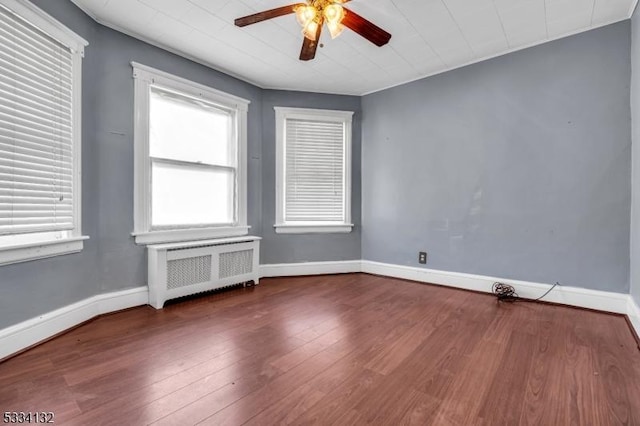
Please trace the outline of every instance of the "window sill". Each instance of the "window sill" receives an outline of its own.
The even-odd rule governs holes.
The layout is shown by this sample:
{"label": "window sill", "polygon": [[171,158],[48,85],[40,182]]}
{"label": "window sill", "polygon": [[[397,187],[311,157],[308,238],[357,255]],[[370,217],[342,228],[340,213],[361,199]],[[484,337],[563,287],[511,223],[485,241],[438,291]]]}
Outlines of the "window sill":
{"label": "window sill", "polygon": [[212,239],[247,235],[250,228],[249,226],[237,226],[235,227],[205,228],[199,229],[184,229],[168,230],[132,233],[135,238],[136,244],[141,245],[180,242],[195,240]]}
{"label": "window sill", "polygon": [[303,225],[281,224],[274,225],[276,233],[283,234],[297,234],[320,233],[351,233],[354,224],[324,225],[315,224],[311,225]]}
{"label": "window sill", "polygon": [[56,256],[80,252],[83,248],[83,241],[90,238],[87,236],[73,237],[57,240],[43,241],[0,247],[0,266]]}

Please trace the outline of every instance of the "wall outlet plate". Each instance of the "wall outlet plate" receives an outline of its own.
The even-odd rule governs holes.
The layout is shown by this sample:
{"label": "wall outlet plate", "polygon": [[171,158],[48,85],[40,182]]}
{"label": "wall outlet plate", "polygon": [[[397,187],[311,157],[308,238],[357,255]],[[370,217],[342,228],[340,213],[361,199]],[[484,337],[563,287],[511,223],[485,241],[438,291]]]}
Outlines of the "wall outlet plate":
{"label": "wall outlet plate", "polygon": [[419,263],[422,264],[426,264],[427,262],[427,252],[419,252],[418,259]]}

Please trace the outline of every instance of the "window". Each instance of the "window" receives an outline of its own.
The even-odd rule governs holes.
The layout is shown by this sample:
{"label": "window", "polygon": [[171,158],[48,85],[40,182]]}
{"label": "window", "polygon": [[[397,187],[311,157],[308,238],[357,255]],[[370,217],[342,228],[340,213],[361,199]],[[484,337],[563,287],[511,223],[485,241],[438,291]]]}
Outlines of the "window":
{"label": "window", "polygon": [[351,126],[353,112],[276,107],[276,232],[281,233],[350,232],[352,228],[350,207],[351,177]]}
{"label": "window", "polygon": [[144,244],[245,235],[248,231],[246,219],[246,120],[248,101],[133,62],[134,71],[136,120],[135,125],[135,228],[133,233],[137,243]]}
{"label": "window", "polygon": [[81,62],[86,42],[26,0],[0,0],[0,265],[80,251],[86,238],[81,236],[80,168],[81,118]]}

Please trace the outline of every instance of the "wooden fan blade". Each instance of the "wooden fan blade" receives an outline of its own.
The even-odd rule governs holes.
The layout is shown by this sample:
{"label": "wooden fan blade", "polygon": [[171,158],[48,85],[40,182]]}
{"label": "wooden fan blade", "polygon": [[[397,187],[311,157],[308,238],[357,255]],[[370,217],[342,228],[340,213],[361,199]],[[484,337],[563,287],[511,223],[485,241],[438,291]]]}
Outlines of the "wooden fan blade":
{"label": "wooden fan blade", "polygon": [[303,43],[299,59],[305,61],[309,60],[314,59],[317,48],[319,42],[323,24],[323,19],[321,19],[318,25],[316,32],[316,37],[315,41],[304,37]]}
{"label": "wooden fan blade", "polygon": [[234,24],[239,27],[242,27],[259,22],[270,19],[289,14],[294,13],[296,7],[306,5],[303,3],[297,3],[265,11],[243,17],[235,19]]}
{"label": "wooden fan blade", "polygon": [[304,37],[303,43],[299,59],[305,61],[311,60],[315,57],[315,53],[317,48],[317,42]]}
{"label": "wooden fan blade", "polygon": [[382,46],[388,43],[391,38],[391,34],[382,29],[359,15],[343,7],[345,15],[341,23],[368,40],[378,46]]}

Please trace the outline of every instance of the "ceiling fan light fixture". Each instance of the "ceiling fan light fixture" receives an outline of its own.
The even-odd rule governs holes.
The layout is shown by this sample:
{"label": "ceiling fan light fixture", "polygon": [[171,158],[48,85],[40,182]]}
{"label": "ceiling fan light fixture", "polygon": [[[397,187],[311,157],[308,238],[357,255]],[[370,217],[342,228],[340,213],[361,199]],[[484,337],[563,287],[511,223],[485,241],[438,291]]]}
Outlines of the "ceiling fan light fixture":
{"label": "ceiling fan light fixture", "polygon": [[341,23],[328,21],[327,26],[328,28],[332,39],[334,39],[337,37],[344,31],[345,27]]}
{"label": "ceiling fan light fixture", "polygon": [[323,13],[328,23],[339,24],[344,17],[344,10],[342,6],[338,4],[334,3],[329,5],[324,8]]}
{"label": "ceiling fan light fixture", "polygon": [[299,59],[303,61],[314,59],[318,47],[323,45],[319,43],[324,23],[326,22],[332,38],[338,37],[344,29],[348,28],[377,46],[385,46],[391,38],[391,34],[354,12],[341,6],[351,0],[307,0],[303,3],[297,3],[255,13],[235,19],[234,23],[238,28],[286,15],[295,14],[298,22],[302,29],[302,33],[304,37]]}
{"label": "ceiling fan light fixture", "polygon": [[306,23],[306,24],[303,29],[302,32],[305,38],[310,39],[308,40],[316,41],[316,36],[318,28],[318,24],[315,20],[311,20]]}
{"label": "ceiling fan light fixture", "polygon": [[300,6],[295,9],[296,17],[297,21],[302,27],[306,27],[309,22],[313,21],[316,17],[318,13],[317,9],[311,5],[307,5],[305,6]]}

